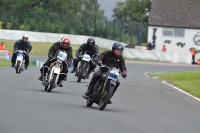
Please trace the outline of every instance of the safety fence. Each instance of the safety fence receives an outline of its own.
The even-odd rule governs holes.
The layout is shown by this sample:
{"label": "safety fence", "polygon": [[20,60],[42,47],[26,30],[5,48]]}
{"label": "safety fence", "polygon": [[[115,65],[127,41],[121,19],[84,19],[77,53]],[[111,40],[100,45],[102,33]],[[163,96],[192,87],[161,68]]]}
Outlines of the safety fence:
{"label": "safety fence", "polygon": [[[159,61],[175,63],[191,64],[191,55],[189,52],[187,53],[167,52],[163,52],[154,50],[145,50],[145,48],[143,47],[135,47],[139,49],[125,48],[124,51],[124,57],[132,59],[148,60]],[[64,36],[68,36],[71,40],[72,45],[73,44],[77,44],[81,45],[83,42],[84,44],[89,37],[89,36],[74,35],[68,34],[47,33],[39,32],[23,31],[13,30],[0,30],[0,39],[15,40],[19,40],[17,39],[21,38],[22,34],[26,33],[29,34],[30,41],[41,42],[52,42],[52,43],[57,41]],[[102,48],[104,48],[111,49],[114,42],[116,42],[117,41],[102,38],[96,37],[94,37],[98,46]],[[125,43],[124,43],[123,42],[124,46],[128,45]],[[12,35],[12,38],[10,38],[10,35]],[[6,58],[6,55],[3,56]]]}
{"label": "safety fence", "polygon": [[154,61],[158,61],[174,63],[189,64],[191,64],[192,58],[190,53],[186,53],[170,52],[164,52],[153,50],[134,49],[132,49],[126,48],[124,51],[124,57],[134,59],[147,60]]}
{"label": "safety fence", "polygon": [[0,60],[9,60],[10,59],[9,55],[9,51],[1,50],[0,51]]}

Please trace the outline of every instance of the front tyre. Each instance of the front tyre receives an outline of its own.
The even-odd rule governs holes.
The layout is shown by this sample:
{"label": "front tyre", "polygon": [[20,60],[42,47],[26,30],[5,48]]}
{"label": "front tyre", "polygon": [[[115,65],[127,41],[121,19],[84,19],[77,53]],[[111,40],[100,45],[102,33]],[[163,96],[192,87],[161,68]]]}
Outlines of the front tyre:
{"label": "front tyre", "polygon": [[53,77],[49,84],[49,89],[48,87],[47,92],[51,92],[51,91],[54,87],[55,83],[56,85],[57,74],[55,73],[54,72]]}
{"label": "front tyre", "polygon": [[15,68],[16,69],[16,73],[20,73],[20,67],[21,61],[17,61],[17,64]]}
{"label": "front tyre", "polygon": [[110,88],[105,90],[103,93],[99,103],[99,110],[103,110],[106,106],[111,98],[114,90],[114,86],[109,85]]}
{"label": "front tyre", "polygon": [[81,70],[80,70],[78,74],[78,78],[77,82],[80,82],[81,80],[86,67],[86,64],[82,64]]}

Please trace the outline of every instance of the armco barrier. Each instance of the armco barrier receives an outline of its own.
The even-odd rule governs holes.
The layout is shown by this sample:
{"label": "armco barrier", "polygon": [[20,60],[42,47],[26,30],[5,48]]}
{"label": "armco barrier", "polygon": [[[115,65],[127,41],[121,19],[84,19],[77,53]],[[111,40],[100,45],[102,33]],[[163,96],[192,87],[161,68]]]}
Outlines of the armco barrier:
{"label": "armco barrier", "polygon": [[0,51],[0,60],[9,60],[10,59],[9,55],[9,51],[1,50]]}
{"label": "armco barrier", "polygon": [[[191,54],[189,53],[175,53],[156,51],[152,50],[152,51],[142,49],[144,48],[142,47],[138,47],[141,49],[136,49],[126,48],[125,46],[124,53],[124,57],[129,58],[145,60],[150,60],[167,62],[178,63],[191,64]],[[89,37],[89,36],[78,35],[64,34],[53,33],[33,32],[29,31],[9,30],[4,30],[0,29],[0,39],[4,39],[11,40],[9,39],[16,40],[17,40],[25,33],[29,34],[29,39],[30,41],[43,42],[51,42],[53,43],[60,40],[63,36],[67,36],[71,39],[71,43],[73,44],[77,44],[81,45],[83,42],[84,44]],[[97,45],[102,48],[104,48],[111,49],[114,42],[116,42],[117,41],[102,38],[96,37],[94,37]],[[124,43],[123,42],[124,46],[128,44]],[[9,36],[12,35],[12,37]]]}
{"label": "armco barrier", "polygon": [[[35,32],[29,31],[11,30],[5,30],[0,29],[0,39],[13,40],[17,40],[21,38],[24,33],[27,33],[29,36],[29,41],[42,42],[50,42],[54,43],[55,42],[60,41],[60,39],[64,36],[68,36],[70,38],[71,42],[71,44],[78,44],[80,45],[86,42],[89,37],[89,36],[80,35],[64,34],[53,33]],[[117,41],[102,38],[96,37],[92,37],[94,38],[96,43],[99,47],[104,48],[111,49],[114,42],[116,42]],[[124,46],[128,44],[124,43],[123,43]],[[9,36],[13,35],[12,36],[12,37]]]}
{"label": "armco barrier", "polygon": [[191,59],[192,61],[191,54],[189,53],[181,53],[167,52],[163,52],[152,50],[148,50],[132,49],[127,49],[127,47],[124,51],[124,57],[134,59],[148,60],[157,61],[161,61],[165,62],[176,63],[191,64]]}

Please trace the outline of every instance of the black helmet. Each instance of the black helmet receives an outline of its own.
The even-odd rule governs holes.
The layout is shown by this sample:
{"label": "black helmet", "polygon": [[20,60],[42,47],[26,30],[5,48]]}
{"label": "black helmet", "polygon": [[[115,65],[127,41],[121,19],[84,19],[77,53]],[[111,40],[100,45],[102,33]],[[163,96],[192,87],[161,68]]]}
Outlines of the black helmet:
{"label": "black helmet", "polygon": [[[92,38],[88,38],[87,43],[88,46],[93,46],[95,44],[95,40]],[[93,45],[90,45],[91,44]]]}
{"label": "black helmet", "polygon": [[120,42],[115,42],[112,47],[112,49],[113,53],[115,49],[119,49],[119,50],[123,51],[124,47],[122,43]]}

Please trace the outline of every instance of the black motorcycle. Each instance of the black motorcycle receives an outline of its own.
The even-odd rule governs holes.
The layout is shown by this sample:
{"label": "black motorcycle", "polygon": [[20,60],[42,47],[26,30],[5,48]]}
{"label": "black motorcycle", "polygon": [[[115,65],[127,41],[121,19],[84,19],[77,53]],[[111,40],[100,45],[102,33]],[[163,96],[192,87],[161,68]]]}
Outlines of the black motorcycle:
{"label": "black motorcycle", "polygon": [[116,86],[116,81],[117,81],[120,74],[120,70],[114,67],[113,68],[112,68],[104,65],[100,66],[100,69],[103,73],[100,78],[95,85],[94,90],[92,93],[92,96],[87,99],[86,105],[89,107],[90,107],[95,103],[99,105],[99,110],[103,110],[106,106],[111,98],[113,94],[115,86]]}
{"label": "black motorcycle", "polygon": [[80,56],[81,60],[81,62],[79,64],[77,69],[75,73],[75,76],[79,77],[78,78],[77,82],[80,82],[82,78],[83,79],[85,80],[87,78],[90,65],[90,63],[89,65],[90,61],[92,61],[89,55],[87,54],[85,54]]}

